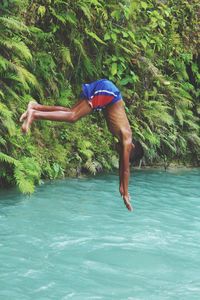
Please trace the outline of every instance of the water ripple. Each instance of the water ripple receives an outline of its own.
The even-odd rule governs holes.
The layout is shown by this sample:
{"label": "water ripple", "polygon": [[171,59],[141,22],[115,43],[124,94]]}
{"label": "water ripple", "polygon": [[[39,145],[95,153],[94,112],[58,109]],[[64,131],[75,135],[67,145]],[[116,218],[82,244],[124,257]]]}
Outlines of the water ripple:
{"label": "water ripple", "polygon": [[38,188],[35,194],[29,198],[21,195],[14,190],[0,192],[0,259],[1,263],[0,284],[0,299],[5,300],[50,300],[58,299],[65,300],[69,299],[80,300],[96,299],[135,300],[199,300],[200,290],[199,276],[200,256],[200,169],[188,170],[182,170],[166,172],[160,171],[135,171],[130,181],[130,191],[134,208],[133,214],[126,211],[122,200],[118,193],[117,183],[118,179],[116,175],[105,175],[92,178],[62,180],[48,183]]}

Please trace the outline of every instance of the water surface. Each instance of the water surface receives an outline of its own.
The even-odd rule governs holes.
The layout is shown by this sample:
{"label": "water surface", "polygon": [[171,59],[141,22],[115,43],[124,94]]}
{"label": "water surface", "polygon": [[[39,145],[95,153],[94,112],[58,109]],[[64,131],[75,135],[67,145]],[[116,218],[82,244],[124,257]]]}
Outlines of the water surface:
{"label": "water surface", "polygon": [[34,195],[28,197],[20,194],[14,189],[0,192],[0,300],[26,300],[73,299],[77,300],[94,299],[162,300],[167,299],[187,300],[200,299],[200,170],[160,171],[133,171],[130,182],[130,191],[135,212],[130,213],[126,209],[118,193],[118,177],[114,175],[107,175],[81,179],[70,179],[51,182],[38,187]]}

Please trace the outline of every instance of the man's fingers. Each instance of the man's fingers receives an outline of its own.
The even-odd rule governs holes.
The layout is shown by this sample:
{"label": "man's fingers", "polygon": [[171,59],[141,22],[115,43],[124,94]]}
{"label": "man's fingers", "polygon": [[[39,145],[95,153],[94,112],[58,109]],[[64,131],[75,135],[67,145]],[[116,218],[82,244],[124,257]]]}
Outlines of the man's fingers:
{"label": "man's fingers", "polygon": [[131,211],[133,210],[133,208],[129,200],[130,199],[126,199],[125,197],[124,202],[128,210]]}
{"label": "man's fingers", "polygon": [[129,211],[133,211],[132,204],[131,206],[130,202],[125,203],[126,206]]}
{"label": "man's fingers", "polygon": [[27,115],[27,110],[26,112],[22,114],[20,118],[20,122],[21,122],[25,121],[23,120],[26,119]]}

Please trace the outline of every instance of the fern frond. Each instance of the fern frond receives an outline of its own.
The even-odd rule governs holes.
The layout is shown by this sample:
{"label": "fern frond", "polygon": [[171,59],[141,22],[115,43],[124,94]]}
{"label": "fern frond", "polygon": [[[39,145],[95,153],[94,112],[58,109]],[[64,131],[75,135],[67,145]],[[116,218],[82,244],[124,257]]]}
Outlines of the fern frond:
{"label": "fern frond", "polygon": [[5,95],[1,89],[0,91],[0,97],[3,99],[5,99]]}
{"label": "fern frond", "polygon": [[84,44],[83,46],[82,41],[76,38],[75,37],[74,42],[78,49],[84,57],[87,57],[87,54],[84,48]]}
{"label": "fern frond", "polygon": [[41,171],[39,164],[33,159],[31,158],[22,158],[15,167],[14,172],[14,176],[18,186],[21,192],[27,194],[33,193],[35,185],[34,186],[35,181],[38,181],[40,177]]}
{"label": "fern frond", "polygon": [[6,141],[1,135],[0,137],[0,144],[4,146],[6,145]]}
{"label": "fern frond", "polygon": [[53,7],[48,8],[50,9],[50,11],[54,17],[58,20],[63,24],[67,23],[66,22],[66,21],[63,15],[58,14],[55,10],[54,8],[53,10]]}
{"label": "fern frond", "polygon": [[3,87],[7,93],[8,93],[9,97],[7,95],[6,99],[8,100],[8,97],[9,99],[11,95],[12,97],[12,98],[18,101],[20,100],[20,98],[18,94],[4,82],[2,82]]}
{"label": "fern frond", "polygon": [[153,63],[147,58],[142,56],[141,58],[140,56],[140,61],[144,66],[150,73],[153,77],[153,78],[157,79],[167,90],[167,86],[171,84],[170,81],[166,80],[163,75],[157,67],[153,65]]}
{"label": "fern frond", "polygon": [[60,91],[60,95],[58,100],[58,104],[62,106],[69,107],[72,105],[72,100],[71,100],[73,96],[73,94],[70,86],[66,86],[68,85],[66,83],[65,89],[64,89]]}
{"label": "fern frond", "polygon": [[84,166],[91,174],[95,175],[97,172],[98,171],[102,170],[102,165],[98,162],[94,160],[93,162],[90,158],[89,161],[88,159]]}
{"label": "fern frond", "polygon": [[20,162],[21,163],[23,164],[24,170],[26,170],[26,173],[30,180],[38,180],[40,177],[41,173],[41,169],[39,163],[33,158],[27,157],[25,157],[21,159]]}
{"label": "fern frond", "polygon": [[16,165],[14,166],[18,165],[19,162],[17,160],[10,156],[2,152],[0,152],[0,161],[13,165]]}
{"label": "fern frond", "polygon": [[62,13],[58,12],[52,7],[50,7],[50,10],[53,16],[59,21],[63,24],[66,24],[67,22],[72,24],[75,25],[77,24],[77,19],[74,13],[72,12],[68,12]]}
{"label": "fern frond", "polygon": [[42,88],[38,81],[36,77],[24,67],[18,63],[13,63],[12,66],[15,70],[17,74],[18,74],[25,89],[27,89],[27,83],[36,88],[42,96]]}
{"label": "fern frond", "polygon": [[32,55],[29,49],[24,42],[23,42],[19,40],[15,40],[12,38],[13,39],[3,38],[5,39],[0,39],[0,45],[7,48],[8,49],[13,51],[12,55],[16,55],[23,59],[27,60],[25,61],[32,60]]}
{"label": "fern frond", "polygon": [[106,43],[94,32],[89,31],[86,27],[85,31],[87,35],[88,35],[98,42],[104,45],[106,45]]}
{"label": "fern frond", "polygon": [[70,23],[76,26],[78,22],[78,21],[74,13],[70,12],[69,12],[65,14],[65,18],[66,22]]}
{"label": "fern frond", "polygon": [[[20,191],[24,194],[32,194],[34,192],[35,188],[35,187],[34,183],[21,177],[24,174],[19,172],[15,172],[15,178]],[[18,179],[19,177],[20,179],[20,180]]]}
{"label": "fern frond", "polygon": [[165,137],[162,138],[162,143],[166,146],[174,153],[176,153],[177,149],[174,143],[169,140]]}
{"label": "fern frond", "polygon": [[3,71],[7,70],[7,69],[9,65],[9,61],[7,59],[0,55],[0,70],[4,70]]}
{"label": "fern frond", "polygon": [[91,21],[91,10],[90,6],[85,3],[81,1],[82,2],[78,3],[78,7],[79,7],[81,11],[82,9],[82,11],[88,20],[89,21]]}
{"label": "fern frond", "polygon": [[149,121],[152,124],[158,125],[163,123],[169,125],[173,124],[174,122],[173,118],[169,113],[169,112],[170,107],[161,102],[157,101],[148,101],[150,102],[145,102],[144,107],[143,113],[144,115]]}
{"label": "fern frond", "polygon": [[78,145],[80,153],[82,153],[87,159],[91,159],[92,155],[93,157],[93,152],[90,148],[92,145],[89,141],[85,140],[80,140],[78,143]]}
{"label": "fern frond", "polygon": [[8,109],[6,105],[2,103],[0,103],[0,114],[1,116],[11,118],[12,116],[12,112]]}
{"label": "fern frond", "polygon": [[66,64],[71,65],[69,66],[74,67],[72,63],[71,56],[71,54],[69,48],[65,46],[61,46],[60,50],[62,58],[63,63]]}
{"label": "fern frond", "polygon": [[197,132],[198,132],[199,128],[199,126],[195,121],[195,120],[185,118],[184,123],[187,124],[188,127],[193,130]]}
{"label": "fern frond", "polygon": [[102,3],[98,0],[94,0],[90,1],[90,0],[88,1],[93,4],[96,8],[98,7],[102,7]]}
{"label": "fern frond", "polygon": [[[16,74],[10,72],[4,76],[4,78],[9,80],[12,81],[24,84],[24,82],[22,82],[21,78]],[[26,90],[28,87],[27,85]]]}
{"label": "fern frond", "polygon": [[29,32],[29,29],[28,28],[24,23],[17,20],[13,18],[9,17],[0,17],[0,22],[1,26],[5,26],[7,28],[11,29],[12,31]]}
{"label": "fern frond", "polygon": [[113,167],[117,169],[119,166],[119,158],[118,160],[117,156],[113,155],[111,158],[111,162]]}
{"label": "fern frond", "polygon": [[129,54],[133,55],[134,53],[134,52],[121,44],[119,44],[119,46],[123,51],[124,49],[124,53],[125,51],[128,55]]}
{"label": "fern frond", "polygon": [[200,137],[194,132],[192,133],[188,133],[188,135],[187,136],[189,141],[194,145],[200,149]]}
{"label": "fern frond", "polygon": [[108,19],[108,13],[104,8],[102,11],[102,17],[106,22]]}
{"label": "fern frond", "polygon": [[12,112],[2,103],[0,103],[0,120],[1,122],[8,131],[9,133],[9,135],[13,135],[15,133],[16,129],[14,121],[12,119]]}
{"label": "fern frond", "polygon": [[61,4],[67,6],[68,8],[68,3],[66,3],[66,0],[56,0],[53,2],[57,5]]}
{"label": "fern frond", "polygon": [[190,105],[191,107],[192,103],[192,98],[191,94],[190,94],[182,88],[180,87],[176,87],[173,89],[177,91],[176,97],[181,99],[185,101],[183,102],[187,103],[185,104],[189,106]]}
{"label": "fern frond", "polygon": [[95,66],[89,58],[90,57],[85,57],[83,61],[84,66],[87,71],[90,76],[91,74],[91,76],[95,74],[96,71]]}
{"label": "fern frond", "polygon": [[6,118],[4,119],[0,117],[0,118],[2,122],[2,123],[8,131],[10,136],[14,135],[16,131],[16,128],[15,124],[13,120],[9,118]]}
{"label": "fern frond", "polygon": [[182,110],[180,108],[176,107],[175,112],[179,122],[181,126],[183,125],[184,121],[184,114]]}

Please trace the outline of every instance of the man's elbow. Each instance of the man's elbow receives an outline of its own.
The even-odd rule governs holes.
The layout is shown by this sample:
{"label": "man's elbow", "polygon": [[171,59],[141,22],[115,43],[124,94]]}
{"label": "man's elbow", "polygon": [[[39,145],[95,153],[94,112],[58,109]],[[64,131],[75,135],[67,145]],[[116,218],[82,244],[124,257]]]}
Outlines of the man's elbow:
{"label": "man's elbow", "polygon": [[126,148],[130,148],[131,150],[132,146],[132,135],[128,134],[124,136],[123,141],[123,147]]}
{"label": "man's elbow", "polygon": [[124,130],[122,133],[122,141],[123,145],[126,144],[132,144],[132,134],[131,130]]}
{"label": "man's elbow", "polygon": [[124,177],[129,176],[130,172],[129,166],[127,169],[123,170],[123,175]]}

